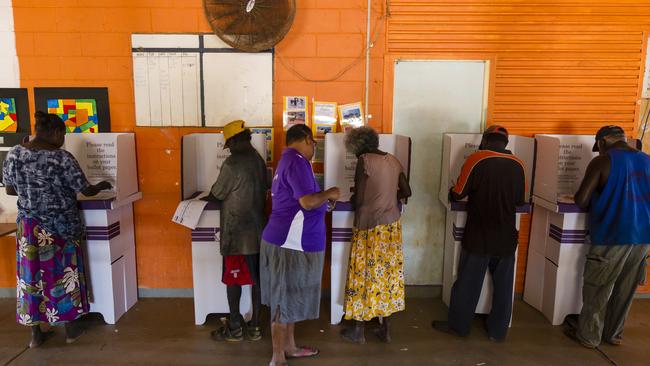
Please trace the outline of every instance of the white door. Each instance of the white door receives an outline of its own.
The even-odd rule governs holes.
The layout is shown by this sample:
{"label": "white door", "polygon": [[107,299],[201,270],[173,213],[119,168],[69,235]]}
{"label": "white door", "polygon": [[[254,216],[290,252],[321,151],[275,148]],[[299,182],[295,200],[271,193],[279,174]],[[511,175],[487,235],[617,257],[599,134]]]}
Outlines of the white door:
{"label": "white door", "polygon": [[439,190],[442,153],[442,133],[477,133],[482,130],[487,102],[488,61],[428,61],[397,61],[394,66],[393,133],[410,136],[413,144],[410,181],[413,195],[402,218],[406,282],[411,285],[442,284],[442,271],[445,223],[445,209],[437,199]]}

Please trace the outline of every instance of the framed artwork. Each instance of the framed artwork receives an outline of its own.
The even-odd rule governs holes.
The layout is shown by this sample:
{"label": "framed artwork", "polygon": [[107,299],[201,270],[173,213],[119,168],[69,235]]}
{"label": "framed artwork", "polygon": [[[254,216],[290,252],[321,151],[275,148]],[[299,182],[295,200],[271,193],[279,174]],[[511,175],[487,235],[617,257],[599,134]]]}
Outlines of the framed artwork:
{"label": "framed artwork", "polygon": [[284,130],[287,130],[293,126],[299,124],[308,124],[308,102],[306,96],[285,96],[283,99],[283,122]]}
{"label": "framed artwork", "polygon": [[312,128],[314,135],[321,137],[330,132],[336,132],[337,118],[337,103],[333,102],[322,102],[314,101],[313,105]]}
{"label": "framed artwork", "polygon": [[51,113],[56,114],[64,121],[68,133],[91,133],[110,132],[110,114],[107,88],[35,88],[34,92],[36,109]]}
{"label": "framed artwork", "polygon": [[339,106],[339,110],[340,122],[342,128],[344,132],[354,128],[363,126],[365,124],[364,119],[363,111],[362,107],[361,102],[356,102],[358,103],[353,103]]}
{"label": "framed artwork", "polygon": [[274,129],[271,127],[252,127],[250,129],[252,134],[263,134],[266,136],[267,146],[267,163],[273,162],[274,140]]}
{"label": "framed artwork", "polygon": [[31,133],[29,106],[27,89],[21,88],[0,88],[0,134],[12,134],[16,133],[29,134]]}

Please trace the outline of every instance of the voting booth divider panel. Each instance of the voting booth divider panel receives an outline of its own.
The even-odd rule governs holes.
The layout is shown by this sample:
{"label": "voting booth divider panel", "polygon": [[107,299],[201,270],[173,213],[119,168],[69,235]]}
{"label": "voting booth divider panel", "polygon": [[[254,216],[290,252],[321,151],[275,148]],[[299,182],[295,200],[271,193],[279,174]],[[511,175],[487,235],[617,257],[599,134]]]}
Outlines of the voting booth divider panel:
{"label": "voting booth divider panel", "polygon": [[112,133],[80,134],[66,134],[64,148],[76,158],[91,184],[95,184],[105,180],[110,181],[114,188],[92,197],[79,196],[80,212],[86,228],[85,248],[90,294],[90,311],[102,314],[106,323],[113,324],[136,303],[138,298],[135,241],[133,213],[133,203],[142,198],[138,185],[135,140],[135,135],[131,133]]}
{"label": "voting booth divider panel", "polygon": [[588,235],[588,214],[573,202],[572,196],[578,189],[588,164],[597,154],[591,151],[594,141],[593,135],[537,135],[536,169],[533,196],[533,210],[524,294],[524,301],[543,313],[546,318],[554,325],[560,325],[567,315],[579,313],[582,306],[582,276],[587,252],[589,248]]}

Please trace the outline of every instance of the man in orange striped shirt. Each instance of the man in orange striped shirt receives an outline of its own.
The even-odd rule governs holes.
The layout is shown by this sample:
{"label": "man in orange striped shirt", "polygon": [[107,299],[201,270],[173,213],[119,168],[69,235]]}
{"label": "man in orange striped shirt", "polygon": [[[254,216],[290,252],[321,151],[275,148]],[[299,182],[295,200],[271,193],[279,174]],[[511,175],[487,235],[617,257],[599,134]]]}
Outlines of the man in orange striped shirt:
{"label": "man in orange striped shirt", "polygon": [[492,309],[486,320],[486,329],[491,340],[502,341],[506,337],[512,312],[512,299],[515,257],[518,237],[516,226],[516,206],[525,204],[525,170],[523,162],[506,149],[508,142],[508,131],[500,126],[492,126],[485,131],[481,145],[478,151],[468,157],[463,166],[457,182],[450,192],[450,200],[458,201],[468,197],[467,210],[467,220],[462,241],[462,250],[460,256],[457,279],[452,288],[448,320],[443,322],[435,321],[432,324],[435,329],[465,337],[469,335],[472,321],[480,296],[485,274],[488,269],[492,276],[494,288],[492,302]]}

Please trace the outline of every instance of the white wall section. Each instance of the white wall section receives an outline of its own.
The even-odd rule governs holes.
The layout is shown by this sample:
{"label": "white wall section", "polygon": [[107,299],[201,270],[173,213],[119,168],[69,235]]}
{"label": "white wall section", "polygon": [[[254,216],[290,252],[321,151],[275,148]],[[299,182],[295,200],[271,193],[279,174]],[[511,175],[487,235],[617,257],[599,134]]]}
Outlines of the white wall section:
{"label": "white wall section", "polygon": [[0,55],[0,87],[7,88],[16,88],[20,86],[19,65],[16,49],[16,45],[14,29],[12,0],[0,0],[0,46],[1,50]]}

